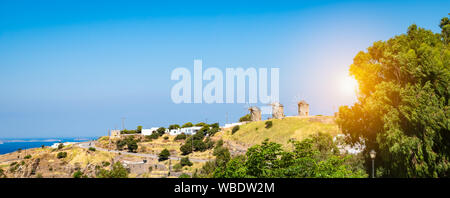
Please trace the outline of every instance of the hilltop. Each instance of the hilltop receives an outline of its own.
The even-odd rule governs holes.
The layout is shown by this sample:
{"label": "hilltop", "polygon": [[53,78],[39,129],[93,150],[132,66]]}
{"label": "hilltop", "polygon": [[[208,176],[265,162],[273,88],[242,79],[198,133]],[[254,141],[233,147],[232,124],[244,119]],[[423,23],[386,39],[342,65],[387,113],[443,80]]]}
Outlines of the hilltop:
{"label": "hilltop", "polygon": [[[232,147],[236,148],[242,152],[252,145],[259,144],[266,139],[286,146],[289,140],[292,139],[301,140],[317,132],[328,133],[333,136],[334,136],[340,133],[338,125],[334,122],[335,118],[334,116],[311,116],[305,117],[294,116],[290,117],[286,117],[282,119],[273,119],[253,122],[249,122],[240,126],[238,131],[232,134],[232,128],[225,129],[217,133],[214,137],[214,139],[222,139]],[[268,128],[265,128],[265,124],[268,120],[272,122],[272,127]]]}

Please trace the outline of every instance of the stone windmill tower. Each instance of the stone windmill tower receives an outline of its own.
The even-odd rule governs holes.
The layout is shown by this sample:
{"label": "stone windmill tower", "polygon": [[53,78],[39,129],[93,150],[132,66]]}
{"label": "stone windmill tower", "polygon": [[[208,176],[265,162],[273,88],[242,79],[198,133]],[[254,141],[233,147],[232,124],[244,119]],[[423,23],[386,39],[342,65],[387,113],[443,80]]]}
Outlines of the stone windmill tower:
{"label": "stone windmill tower", "polygon": [[299,101],[298,104],[298,115],[301,116],[309,116],[309,105],[310,104],[306,103],[306,101],[302,100],[303,101]]}
{"label": "stone windmill tower", "polygon": [[284,106],[278,102],[275,102],[271,104],[272,108],[272,117],[275,119],[281,119],[285,117],[284,112]]}
{"label": "stone windmill tower", "polygon": [[250,111],[251,118],[251,121],[260,121],[261,119],[261,112],[260,108],[256,107],[257,106],[253,106],[247,109]]}

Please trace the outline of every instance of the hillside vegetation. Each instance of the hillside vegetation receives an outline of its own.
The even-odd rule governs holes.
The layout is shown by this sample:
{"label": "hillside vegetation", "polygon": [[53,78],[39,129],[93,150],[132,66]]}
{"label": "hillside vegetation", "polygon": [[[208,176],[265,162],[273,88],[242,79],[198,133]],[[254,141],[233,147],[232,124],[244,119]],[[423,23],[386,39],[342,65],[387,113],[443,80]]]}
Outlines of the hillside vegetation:
{"label": "hillside vegetation", "polygon": [[[327,133],[333,136],[340,133],[337,124],[334,123],[334,116],[311,116],[309,117],[287,117],[283,119],[275,119],[251,122],[240,126],[238,131],[232,134],[232,129],[227,129],[220,132],[215,135],[215,138],[221,138],[225,141],[230,142],[230,141],[244,146],[250,146],[261,143],[268,138],[271,142],[275,142],[284,145],[286,145],[289,139],[302,140],[307,137],[318,132]],[[270,128],[266,128],[266,121],[272,121],[272,125]]]}

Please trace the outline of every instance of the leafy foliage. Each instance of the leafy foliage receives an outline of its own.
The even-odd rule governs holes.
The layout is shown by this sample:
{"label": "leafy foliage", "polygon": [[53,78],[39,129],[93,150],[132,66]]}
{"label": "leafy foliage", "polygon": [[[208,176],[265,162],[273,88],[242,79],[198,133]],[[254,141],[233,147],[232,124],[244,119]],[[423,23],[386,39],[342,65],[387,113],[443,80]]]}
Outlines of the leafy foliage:
{"label": "leafy foliage", "polygon": [[192,166],[193,164],[189,159],[189,157],[183,157],[185,158],[181,158],[180,162],[181,166],[184,166],[182,167],[187,166]]}
{"label": "leafy foliage", "polygon": [[266,121],[265,124],[265,128],[268,129],[272,127],[273,125],[272,121]]}
{"label": "leafy foliage", "polygon": [[247,114],[245,115],[239,119],[239,122],[242,122],[251,121],[251,115],[249,114]]}
{"label": "leafy foliage", "polygon": [[190,122],[188,122],[184,124],[180,127],[182,128],[185,128],[195,126]]}
{"label": "leafy foliage", "polygon": [[260,145],[256,145],[248,149],[246,155],[242,155],[231,158],[226,154],[228,150],[223,147],[217,147],[214,153],[216,157],[215,169],[212,177],[225,178],[318,178],[330,178],[365,177],[367,176],[362,169],[353,169],[346,161],[354,156],[348,155],[340,155],[337,148],[330,135],[320,133],[300,142],[296,141],[290,141],[293,146],[293,151],[288,151],[283,149],[281,144],[274,143],[267,140]]}
{"label": "leafy foliage", "polygon": [[57,154],[57,158],[60,159],[67,157],[67,152],[60,152]]}
{"label": "leafy foliage", "polygon": [[177,178],[191,178],[191,176],[185,173],[183,173]]}
{"label": "leafy foliage", "polygon": [[236,133],[240,128],[239,125],[237,125],[233,127],[232,130],[232,134]]}
{"label": "leafy foliage", "polygon": [[168,159],[169,159],[170,154],[169,150],[165,149],[161,151],[159,155],[159,159],[157,160],[161,161],[164,161]]}
{"label": "leafy foliage", "polygon": [[110,170],[100,169],[97,174],[97,177],[100,178],[128,178],[128,173],[129,173],[127,169],[123,167],[123,166],[120,162],[116,162],[115,164],[114,162],[112,169]]}
{"label": "leafy foliage", "polygon": [[79,170],[75,172],[74,171],[73,178],[82,178],[83,176],[82,172]]}
{"label": "leafy foliage", "polygon": [[350,68],[350,73],[359,82],[359,93],[358,102],[350,107],[346,106],[340,107],[338,122],[349,143],[360,143],[365,145],[366,166],[368,170],[370,166],[368,152],[373,149],[377,152],[376,164],[378,176],[393,177],[450,177],[450,171],[450,118],[449,98],[450,82],[450,55],[449,44],[450,20],[446,17],[441,20],[442,33],[438,34],[413,25],[409,27],[407,33],[397,36],[386,41],[375,42],[366,52],[358,52]]}
{"label": "leafy foliage", "polygon": [[169,130],[178,129],[181,127],[177,124],[172,124],[174,125],[170,125],[168,128]]}
{"label": "leafy foliage", "polygon": [[177,140],[185,140],[187,138],[186,134],[182,133],[178,135],[174,138],[175,142]]}

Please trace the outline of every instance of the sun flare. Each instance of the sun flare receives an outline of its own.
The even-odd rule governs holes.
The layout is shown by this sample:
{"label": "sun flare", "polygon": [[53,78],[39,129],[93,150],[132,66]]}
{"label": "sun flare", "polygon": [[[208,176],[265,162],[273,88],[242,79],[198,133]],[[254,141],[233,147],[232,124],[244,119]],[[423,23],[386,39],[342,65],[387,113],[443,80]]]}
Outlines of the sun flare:
{"label": "sun flare", "polygon": [[355,96],[357,92],[358,87],[358,83],[357,82],[353,77],[347,76],[343,78],[341,84],[341,89],[343,93],[347,96]]}

